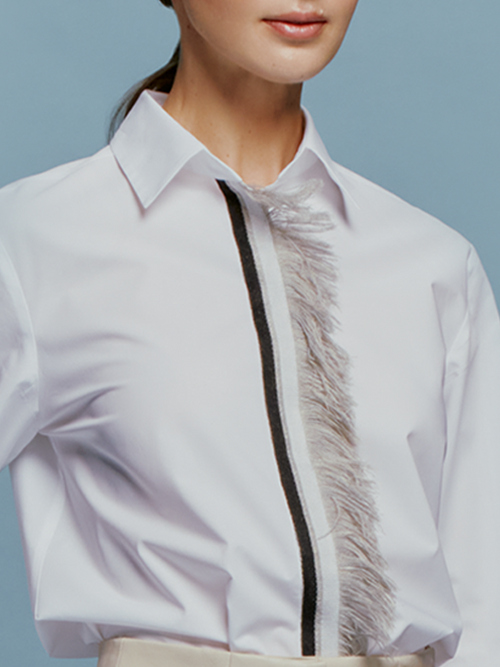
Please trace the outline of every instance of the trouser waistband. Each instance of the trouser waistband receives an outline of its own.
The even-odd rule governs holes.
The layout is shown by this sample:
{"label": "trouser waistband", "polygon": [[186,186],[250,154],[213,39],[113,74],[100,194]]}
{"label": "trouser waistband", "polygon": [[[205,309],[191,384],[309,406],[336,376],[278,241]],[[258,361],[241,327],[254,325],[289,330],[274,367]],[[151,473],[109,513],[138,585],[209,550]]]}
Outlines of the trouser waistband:
{"label": "trouser waistband", "polygon": [[98,667],[434,667],[434,651],[429,647],[415,654],[389,657],[376,656],[362,657],[323,657],[319,656],[291,658],[229,652],[219,649],[200,647],[181,644],[173,644],[130,638],[116,638],[105,641],[101,644]]}

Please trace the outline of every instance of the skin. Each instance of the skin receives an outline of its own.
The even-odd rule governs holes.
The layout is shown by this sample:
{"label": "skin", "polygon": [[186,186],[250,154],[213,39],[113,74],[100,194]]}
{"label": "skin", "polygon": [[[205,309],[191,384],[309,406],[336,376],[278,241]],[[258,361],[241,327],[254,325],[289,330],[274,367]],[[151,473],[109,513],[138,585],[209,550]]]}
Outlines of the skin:
{"label": "skin", "polygon": [[357,0],[174,0],[173,4],[178,18],[181,36],[181,59],[173,88],[164,106],[165,110],[202,142],[209,150],[232,168],[249,184],[263,186],[273,183],[286,165],[293,159],[303,134],[303,117],[300,107],[302,83],[323,69],[332,59],[339,49],[357,4]]}

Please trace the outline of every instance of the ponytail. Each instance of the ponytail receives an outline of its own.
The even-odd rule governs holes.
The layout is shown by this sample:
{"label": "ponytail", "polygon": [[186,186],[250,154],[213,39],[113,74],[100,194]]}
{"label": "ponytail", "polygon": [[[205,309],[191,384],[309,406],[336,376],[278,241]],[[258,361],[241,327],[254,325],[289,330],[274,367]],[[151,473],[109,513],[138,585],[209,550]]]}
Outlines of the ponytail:
{"label": "ponytail", "polygon": [[[128,114],[141,94],[146,89],[169,93],[172,87],[178,67],[180,56],[180,42],[179,42],[171,58],[167,64],[160,69],[136,84],[127,92],[117,106],[111,118],[108,134],[108,140],[111,140],[118,127],[122,121]],[[172,4],[171,0],[159,0],[163,5],[171,8]]]}

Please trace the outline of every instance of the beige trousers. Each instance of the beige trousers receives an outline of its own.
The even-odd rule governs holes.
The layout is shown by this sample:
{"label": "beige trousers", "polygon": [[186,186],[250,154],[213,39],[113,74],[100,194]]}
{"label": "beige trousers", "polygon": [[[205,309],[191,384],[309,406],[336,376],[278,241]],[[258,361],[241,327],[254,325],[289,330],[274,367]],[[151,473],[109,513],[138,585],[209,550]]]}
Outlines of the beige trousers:
{"label": "beige trousers", "polygon": [[180,644],[173,644],[128,638],[117,638],[105,641],[101,645],[98,667],[434,667],[434,652],[432,648],[428,648],[416,654],[391,657],[311,657],[293,658],[271,657],[251,654],[233,653],[218,649],[199,647]]}

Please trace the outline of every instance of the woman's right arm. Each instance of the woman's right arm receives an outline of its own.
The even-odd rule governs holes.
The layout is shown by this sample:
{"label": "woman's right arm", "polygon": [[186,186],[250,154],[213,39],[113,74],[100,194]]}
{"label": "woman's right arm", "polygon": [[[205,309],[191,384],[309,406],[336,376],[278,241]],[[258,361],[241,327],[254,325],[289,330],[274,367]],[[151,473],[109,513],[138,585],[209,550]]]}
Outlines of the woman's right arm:
{"label": "woman's right arm", "polygon": [[35,339],[24,295],[14,267],[3,245],[0,242],[0,469],[9,464],[33,438],[37,431],[38,399],[38,366]]}

